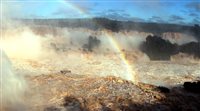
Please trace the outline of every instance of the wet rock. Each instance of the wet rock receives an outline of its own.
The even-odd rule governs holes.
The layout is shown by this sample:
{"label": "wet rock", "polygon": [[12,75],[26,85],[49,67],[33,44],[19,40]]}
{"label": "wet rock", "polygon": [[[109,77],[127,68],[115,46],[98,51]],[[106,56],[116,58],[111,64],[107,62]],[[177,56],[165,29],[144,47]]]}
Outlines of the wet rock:
{"label": "wet rock", "polygon": [[61,70],[60,73],[63,74],[71,73],[71,71],[69,70]]}
{"label": "wet rock", "polygon": [[85,109],[83,109],[83,108],[80,101],[76,98],[74,97],[68,96],[64,98],[64,102],[63,106],[65,107],[67,111],[85,111]]}
{"label": "wet rock", "polygon": [[155,95],[154,97],[159,100],[163,99],[162,98],[160,95]]}
{"label": "wet rock", "polygon": [[160,86],[159,85],[156,89],[163,93],[169,93],[170,91],[170,89],[166,87]]}
{"label": "wet rock", "polygon": [[46,108],[45,107],[44,111],[64,111],[60,108],[58,108],[54,106],[51,106]]}
{"label": "wet rock", "polygon": [[165,40],[158,36],[154,36],[149,35],[146,39],[146,42],[143,42],[140,47],[141,51],[147,54],[151,60],[170,60],[170,57],[181,52],[181,53],[185,53],[191,55],[192,55],[197,58],[200,58],[200,43],[198,42],[191,42],[181,45],[179,45],[175,43],[174,44],[169,41],[170,40]]}
{"label": "wet rock", "polygon": [[157,36],[153,36],[149,35],[148,37],[147,35],[146,41],[147,42],[145,42],[141,45],[140,49],[148,55],[151,60],[169,60],[171,55],[176,54],[178,50],[178,46],[176,44],[172,44],[170,41],[162,39],[162,38]]}
{"label": "wet rock", "polygon": [[200,81],[196,82],[184,82],[184,86],[183,84],[185,90],[192,92],[199,92],[200,94]]}
{"label": "wet rock", "polygon": [[[193,93],[187,94],[189,93],[181,88],[171,88],[170,93],[165,93],[168,92],[168,88],[142,83],[138,83],[137,86],[128,82],[122,80],[124,83],[118,82],[112,82],[120,80],[119,78],[109,77],[100,78],[87,77],[83,76],[81,79],[73,76],[68,79],[68,76],[62,75],[52,74],[51,76],[49,75],[37,76],[37,80],[44,81],[50,78],[53,82],[50,84],[43,83],[39,85],[39,87],[44,86],[49,89],[45,91],[45,96],[47,95],[51,97],[53,96],[60,97],[55,99],[47,104],[55,104],[57,107],[51,107],[45,108],[45,111],[142,111],[171,111],[169,110],[178,111],[187,109],[190,110],[200,110],[199,102],[200,98],[197,94]],[[51,91],[51,89],[56,86],[57,92]],[[62,82],[57,83],[60,79]],[[102,88],[106,88],[106,90],[102,90]],[[55,83],[57,85],[51,85]],[[58,89],[62,87],[62,90]],[[34,76],[34,81],[36,78]],[[35,81],[32,83],[36,83]]]}
{"label": "wet rock", "polygon": [[192,55],[194,55],[194,57],[200,58],[200,43],[198,42],[189,42],[191,43],[184,44],[179,47],[180,52],[185,53]]}

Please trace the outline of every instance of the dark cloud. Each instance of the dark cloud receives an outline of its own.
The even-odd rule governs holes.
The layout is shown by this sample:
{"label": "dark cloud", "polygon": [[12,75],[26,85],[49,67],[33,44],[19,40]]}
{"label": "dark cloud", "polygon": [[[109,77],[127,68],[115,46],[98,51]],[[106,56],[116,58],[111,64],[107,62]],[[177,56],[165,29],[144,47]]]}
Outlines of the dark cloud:
{"label": "dark cloud", "polygon": [[183,25],[189,25],[187,23],[183,21],[180,21],[176,23]]}
{"label": "dark cloud", "polygon": [[193,18],[192,24],[200,24],[200,20],[195,18],[194,20]]}
{"label": "dark cloud", "polygon": [[155,19],[161,19],[161,17],[157,16],[153,16],[150,18]]}
{"label": "dark cloud", "polygon": [[187,9],[188,8],[196,11],[200,11],[200,2],[189,2],[191,3],[186,4]]}
{"label": "dark cloud", "polygon": [[109,13],[101,15],[103,17],[104,17],[116,20],[128,20],[129,18],[122,15],[123,14],[117,13],[113,12],[115,13]]}
{"label": "dark cloud", "polygon": [[188,10],[180,10],[180,12],[184,13],[188,13]]}
{"label": "dark cloud", "polygon": [[124,21],[128,21],[141,22],[145,22],[145,20],[141,18],[137,17],[132,17],[131,15],[124,12],[120,13],[116,11],[108,11],[110,12],[106,11],[108,12],[101,12],[95,13],[99,16],[97,17],[103,17],[116,20]]}
{"label": "dark cloud", "polygon": [[196,17],[198,17],[198,14],[194,13],[189,13],[189,16]]}
{"label": "dark cloud", "polygon": [[133,17],[129,18],[130,21],[139,22],[145,22],[145,19],[144,19],[137,17]]}
{"label": "dark cloud", "polygon": [[131,19],[131,15],[127,13],[123,10],[114,10],[110,9],[102,12],[97,12],[94,14],[98,16],[96,17],[105,17],[111,19],[117,20],[121,20],[124,21],[125,20],[126,21]]}
{"label": "dark cloud", "polygon": [[179,22],[185,19],[180,16],[176,15],[171,15],[169,20],[172,21],[176,21],[174,22],[179,21]]}

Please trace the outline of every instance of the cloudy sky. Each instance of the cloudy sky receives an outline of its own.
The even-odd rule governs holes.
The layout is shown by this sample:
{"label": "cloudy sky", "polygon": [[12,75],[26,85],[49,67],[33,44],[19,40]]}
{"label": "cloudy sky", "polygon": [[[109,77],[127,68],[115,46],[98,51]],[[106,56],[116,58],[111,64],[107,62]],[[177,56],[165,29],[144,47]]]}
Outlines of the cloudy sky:
{"label": "cloudy sky", "polygon": [[13,18],[83,18],[102,17],[111,18],[109,19],[126,20],[144,22],[172,23],[181,24],[200,24],[200,0],[120,0],[98,0],[100,1],[94,0],[3,0],[2,5],[2,9],[1,13],[3,13],[4,18],[8,17]]}

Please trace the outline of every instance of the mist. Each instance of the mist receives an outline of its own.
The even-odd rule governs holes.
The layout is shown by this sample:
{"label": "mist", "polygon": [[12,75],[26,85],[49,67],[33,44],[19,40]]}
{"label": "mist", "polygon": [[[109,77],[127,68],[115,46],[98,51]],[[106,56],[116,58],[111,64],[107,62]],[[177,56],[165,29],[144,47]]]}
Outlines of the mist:
{"label": "mist", "polygon": [[26,83],[22,75],[18,75],[14,72],[11,61],[9,59],[5,53],[5,52],[1,50],[1,74],[2,74],[0,79],[1,79],[0,83],[1,87],[0,89],[1,95],[0,100],[1,98],[1,110],[4,111],[19,111],[23,110],[24,104],[23,100],[22,100],[24,92],[25,92],[26,87]]}
{"label": "mist", "polygon": [[123,1],[119,2],[111,1],[77,1],[73,0],[43,1],[33,1],[3,0],[1,3],[1,34],[0,45],[1,59],[0,70],[1,74],[0,79],[0,111],[77,111],[132,110],[199,110],[200,99],[198,94],[192,92],[199,87],[200,71],[200,29],[198,17],[200,17],[198,7],[199,3],[194,0],[186,2],[174,1],[176,2],[164,1],[143,2],[131,1]]}
{"label": "mist", "polygon": [[[29,89],[29,79],[26,78],[41,76],[52,74],[60,74],[60,72],[70,72],[70,75],[80,75],[99,78],[102,77],[108,77],[112,76],[121,78],[125,80],[130,81],[136,85],[138,81],[147,82],[153,84],[166,86],[173,83],[163,82],[163,79],[158,81],[150,80],[148,77],[157,71],[153,66],[146,71],[140,67],[151,62],[151,57],[140,49],[141,45],[145,42],[148,42],[147,37],[149,36],[153,36],[154,34],[150,32],[131,30],[124,30],[114,31],[106,29],[100,29],[96,30],[80,27],[75,28],[69,27],[55,27],[49,26],[27,25],[22,22],[16,22],[12,21],[13,27],[10,25],[5,25],[2,31],[3,38],[0,44],[3,50],[2,67],[1,65],[3,71],[1,80],[3,92],[3,108],[7,110],[18,110],[18,105],[20,111],[25,110],[27,106],[32,106],[32,101],[41,101],[45,100],[45,97],[41,97],[41,91]],[[167,33],[157,39],[169,40],[169,44],[176,44],[183,45],[189,42],[196,42],[196,39],[191,36],[191,40],[186,36],[188,35],[172,33]],[[34,93],[35,98],[24,104],[23,99],[26,93]],[[173,55],[175,56],[167,57],[174,61],[181,61],[179,56]],[[193,58],[190,57],[187,61],[191,62]],[[162,53],[158,52],[158,56]],[[163,75],[161,76],[165,77],[168,75]],[[7,95],[14,95],[12,97]],[[162,47],[168,46],[167,44]],[[151,52],[154,50],[148,50]],[[168,76],[170,76],[171,72]]]}

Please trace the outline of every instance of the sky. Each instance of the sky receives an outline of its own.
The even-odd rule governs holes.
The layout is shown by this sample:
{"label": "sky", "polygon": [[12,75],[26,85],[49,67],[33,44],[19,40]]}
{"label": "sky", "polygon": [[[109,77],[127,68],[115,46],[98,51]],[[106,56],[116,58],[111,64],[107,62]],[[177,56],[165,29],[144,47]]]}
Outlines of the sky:
{"label": "sky", "polygon": [[2,12],[5,19],[9,17],[10,18],[45,18],[43,19],[52,18],[84,18],[103,17],[111,19],[127,21],[146,22],[169,23],[192,25],[193,24],[200,24],[200,0],[98,0],[100,1],[94,0],[2,0],[1,4],[2,7],[1,14]]}

